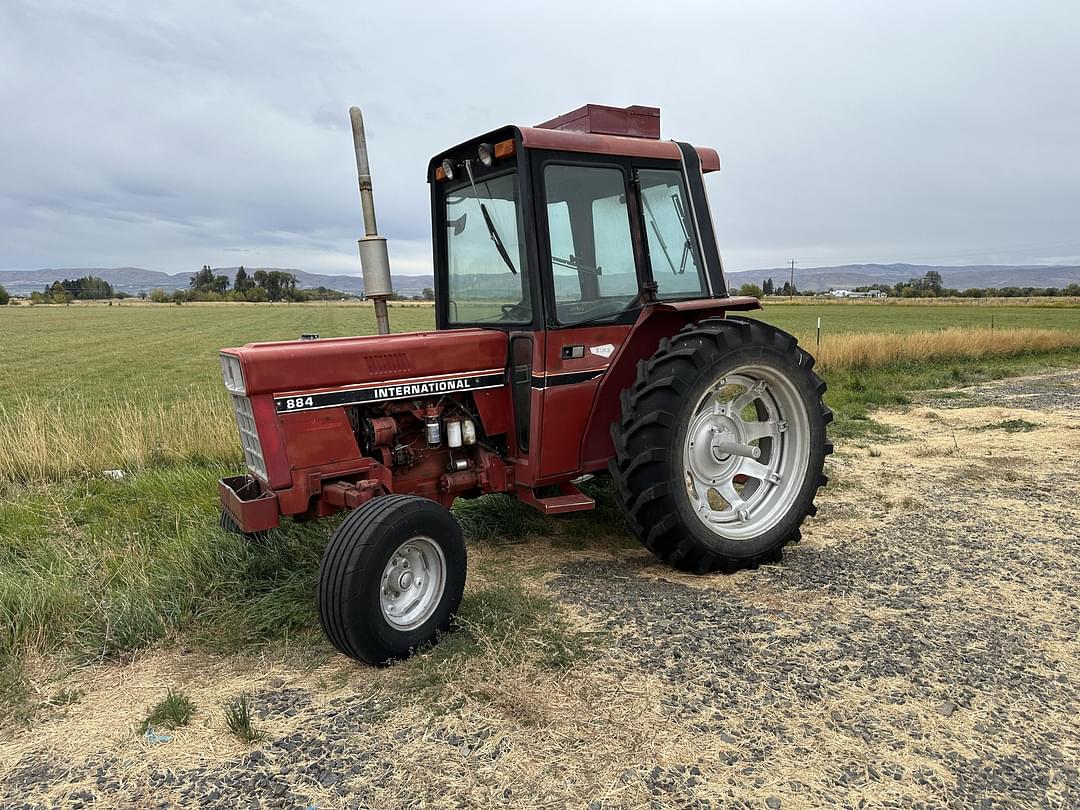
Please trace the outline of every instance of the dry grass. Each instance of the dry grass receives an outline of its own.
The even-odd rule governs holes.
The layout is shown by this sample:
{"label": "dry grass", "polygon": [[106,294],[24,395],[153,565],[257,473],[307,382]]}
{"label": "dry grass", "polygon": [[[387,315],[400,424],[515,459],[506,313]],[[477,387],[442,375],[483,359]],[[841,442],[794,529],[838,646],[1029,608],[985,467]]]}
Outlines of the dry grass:
{"label": "dry grass", "polygon": [[[1080,347],[1080,333],[1047,329],[1018,329],[1004,330],[951,328],[943,330],[902,333],[853,334],[828,336],[813,351],[820,367],[826,370],[838,370],[881,367],[904,362],[927,361],[949,358],[979,358],[1030,353],[1042,353]],[[803,346],[813,347],[813,339],[802,339]]]}
{"label": "dry grass", "polygon": [[[63,480],[72,476],[95,474],[107,469],[137,470],[185,461],[237,464],[240,458],[234,420],[225,393],[217,388],[168,402],[122,398],[99,400],[74,392],[55,402],[31,396],[6,404],[0,401],[0,482],[31,483]],[[1080,332],[1046,329],[956,329],[899,333],[829,335],[814,350],[820,368],[827,371],[879,368],[900,363],[961,357],[974,359],[1080,348]],[[813,341],[804,338],[803,345],[813,346]]]}
{"label": "dry grass", "polygon": [[1037,296],[1015,297],[963,298],[937,297],[933,298],[906,298],[891,296],[885,299],[816,297],[817,296],[800,296],[792,298],[781,296],[770,296],[762,300],[767,305],[781,304],[825,306],[885,306],[918,307],[922,306],[973,307],[1040,307],[1063,308],[1080,306],[1080,296]]}
{"label": "dry grass", "polygon": [[63,480],[73,475],[94,474],[110,469],[131,471],[185,460],[236,463],[239,455],[235,423],[224,394],[216,392],[169,404],[119,400],[112,402],[91,402],[74,394],[58,404],[27,398],[10,406],[0,403],[0,481],[28,483]]}

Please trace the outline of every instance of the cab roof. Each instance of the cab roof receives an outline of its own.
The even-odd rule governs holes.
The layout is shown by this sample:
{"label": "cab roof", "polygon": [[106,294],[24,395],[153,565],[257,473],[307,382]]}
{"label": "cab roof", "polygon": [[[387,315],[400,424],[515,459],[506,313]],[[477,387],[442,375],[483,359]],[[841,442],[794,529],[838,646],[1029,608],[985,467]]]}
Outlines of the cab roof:
{"label": "cab roof", "polygon": [[[587,104],[574,110],[534,126],[507,126],[443,151],[431,160],[432,169],[446,155],[484,141],[492,141],[511,133],[518,136],[524,148],[618,156],[675,160],[682,158],[676,141],[660,140],[660,108],[635,105],[623,108],[594,104]],[[715,148],[694,146],[700,160],[702,172],[719,171],[720,159]]]}

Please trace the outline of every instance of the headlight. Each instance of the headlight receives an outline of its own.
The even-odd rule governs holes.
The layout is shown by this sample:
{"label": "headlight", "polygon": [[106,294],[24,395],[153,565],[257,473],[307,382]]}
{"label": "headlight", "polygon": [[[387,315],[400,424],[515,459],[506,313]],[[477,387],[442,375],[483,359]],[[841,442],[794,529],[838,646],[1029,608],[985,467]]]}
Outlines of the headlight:
{"label": "headlight", "polygon": [[451,159],[447,158],[441,162],[441,167],[445,176],[446,180],[450,181],[454,180],[456,165]]}
{"label": "headlight", "polygon": [[493,165],[494,159],[494,150],[491,144],[487,143],[481,143],[478,148],[478,157],[480,161],[484,166],[489,168]]}
{"label": "headlight", "polygon": [[220,357],[225,386],[228,391],[235,394],[246,395],[246,391],[240,359],[234,355],[221,352]]}

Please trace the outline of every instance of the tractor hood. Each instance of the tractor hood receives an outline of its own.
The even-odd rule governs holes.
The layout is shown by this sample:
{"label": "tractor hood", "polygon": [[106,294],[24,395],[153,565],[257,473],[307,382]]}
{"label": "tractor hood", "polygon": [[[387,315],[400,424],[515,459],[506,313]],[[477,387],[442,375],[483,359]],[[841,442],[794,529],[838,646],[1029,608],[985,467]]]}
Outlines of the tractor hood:
{"label": "tractor hood", "polygon": [[253,343],[241,347],[223,349],[222,354],[238,358],[242,369],[244,391],[248,395],[314,391],[386,383],[406,383],[451,377],[471,372],[505,371],[507,360],[507,335],[503,331],[480,329],[454,330],[340,338]]}

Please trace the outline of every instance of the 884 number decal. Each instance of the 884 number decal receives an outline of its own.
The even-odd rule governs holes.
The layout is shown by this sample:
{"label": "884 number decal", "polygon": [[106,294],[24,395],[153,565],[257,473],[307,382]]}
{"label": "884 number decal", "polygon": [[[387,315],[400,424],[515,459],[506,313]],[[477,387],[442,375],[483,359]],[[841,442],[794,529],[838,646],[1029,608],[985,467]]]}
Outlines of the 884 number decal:
{"label": "884 number decal", "polygon": [[287,398],[279,401],[284,403],[284,407],[283,410],[287,411],[305,408],[306,407],[313,407],[313,397],[309,396],[305,397],[300,396],[293,398]]}

